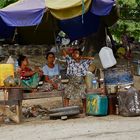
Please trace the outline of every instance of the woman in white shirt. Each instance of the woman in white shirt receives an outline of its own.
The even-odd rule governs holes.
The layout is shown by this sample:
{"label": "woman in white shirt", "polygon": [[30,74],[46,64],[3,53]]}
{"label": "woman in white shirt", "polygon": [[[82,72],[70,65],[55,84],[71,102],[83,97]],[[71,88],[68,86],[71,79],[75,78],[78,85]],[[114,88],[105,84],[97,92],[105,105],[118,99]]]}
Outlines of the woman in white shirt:
{"label": "woman in white shirt", "polygon": [[56,90],[60,89],[60,82],[61,82],[59,78],[60,73],[59,66],[58,64],[55,64],[55,54],[52,52],[48,52],[46,56],[47,63],[46,64],[43,68],[42,71],[43,69],[43,74],[45,77],[45,86],[46,90],[51,91],[49,90],[58,89]]}

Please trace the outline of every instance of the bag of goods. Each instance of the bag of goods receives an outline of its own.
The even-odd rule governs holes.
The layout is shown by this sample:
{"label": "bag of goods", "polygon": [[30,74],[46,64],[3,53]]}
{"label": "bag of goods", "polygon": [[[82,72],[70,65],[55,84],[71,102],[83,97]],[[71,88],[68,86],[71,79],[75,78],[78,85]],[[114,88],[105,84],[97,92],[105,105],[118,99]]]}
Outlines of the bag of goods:
{"label": "bag of goods", "polygon": [[4,86],[8,87],[12,87],[16,86],[16,82],[14,77],[13,76],[9,76],[3,81],[4,85]]}
{"label": "bag of goods", "polygon": [[125,90],[123,91],[122,89],[119,93],[118,91],[118,97],[119,113],[120,115],[129,117],[134,116],[139,116],[140,114],[140,92],[133,87],[130,87],[129,89],[125,91]]}

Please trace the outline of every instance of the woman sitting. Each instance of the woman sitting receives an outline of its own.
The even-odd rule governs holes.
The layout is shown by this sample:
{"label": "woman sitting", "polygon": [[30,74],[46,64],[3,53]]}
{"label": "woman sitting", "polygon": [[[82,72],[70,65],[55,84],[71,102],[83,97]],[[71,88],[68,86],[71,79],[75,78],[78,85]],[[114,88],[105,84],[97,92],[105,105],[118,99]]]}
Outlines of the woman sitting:
{"label": "woman sitting", "polygon": [[48,52],[46,56],[47,63],[46,64],[43,68],[43,74],[45,77],[45,90],[50,91],[54,89],[59,90],[61,90],[61,86],[60,82],[61,84],[60,72],[59,65],[57,64],[55,64],[55,54],[52,52]]}
{"label": "woman sitting", "polygon": [[20,75],[21,81],[21,85],[27,89],[34,88],[36,88],[38,86],[40,79],[40,78],[42,75],[42,71],[37,67],[36,66],[35,70],[31,70],[33,69],[29,68],[29,64],[28,59],[27,57],[23,55],[19,55],[19,58],[17,59],[19,67],[18,72]]}

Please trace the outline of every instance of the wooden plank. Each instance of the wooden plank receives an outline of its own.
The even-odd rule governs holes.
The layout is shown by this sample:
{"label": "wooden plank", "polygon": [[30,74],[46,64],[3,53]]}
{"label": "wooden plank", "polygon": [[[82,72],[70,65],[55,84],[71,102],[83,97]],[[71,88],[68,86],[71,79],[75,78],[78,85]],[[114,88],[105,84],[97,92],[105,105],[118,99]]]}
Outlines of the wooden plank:
{"label": "wooden plank", "polygon": [[23,89],[23,87],[6,87],[2,86],[4,87],[0,86],[0,89]]}
{"label": "wooden plank", "polygon": [[19,116],[11,111],[9,107],[5,106],[1,106],[0,104],[0,112],[1,112],[12,120],[17,123],[21,123],[20,122]]}
{"label": "wooden plank", "polygon": [[17,105],[18,103],[18,101],[16,100],[0,100],[0,105]]}
{"label": "wooden plank", "polygon": [[87,94],[97,93],[101,93],[101,94],[105,93],[105,89],[103,88],[100,88],[96,89],[88,89],[86,90]]}
{"label": "wooden plank", "polygon": [[[52,92],[44,91],[36,91],[29,93],[27,93],[23,92],[23,99],[22,97],[23,100],[32,99],[47,98],[54,97],[58,97],[63,96],[64,90],[60,91],[50,91]],[[0,89],[7,89],[10,93],[10,90],[14,89],[12,90],[16,89],[14,90],[19,89],[23,89],[20,87],[0,87]],[[11,97],[11,100],[22,100],[20,99],[16,99],[16,95],[19,93],[11,94],[9,93]],[[13,94],[13,98],[12,96]]]}
{"label": "wooden plank", "polygon": [[16,112],[19,122],[20,123],[22,119],[22,101],[18,101],[18,105],[16,105]]}
{"label": "wooden plank", "polygon": [[53,91],[51,92],[37,92],[27,93],[23,93],[23,100],[34,99],[44,98],[57,97],[63,97],[63,95],[64,91]]}

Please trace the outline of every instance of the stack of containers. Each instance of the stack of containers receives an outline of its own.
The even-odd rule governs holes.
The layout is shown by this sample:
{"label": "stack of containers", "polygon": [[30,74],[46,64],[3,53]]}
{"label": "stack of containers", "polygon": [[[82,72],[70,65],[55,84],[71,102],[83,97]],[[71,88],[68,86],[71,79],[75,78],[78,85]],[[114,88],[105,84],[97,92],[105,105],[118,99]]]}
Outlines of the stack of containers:
{"label": "stack of containers", "polygon": [[88,72],[86,77],[89,77],[85,80],[89,80],[88,83],[89,81],[89,86],[86,86],[91,89],[87,89],[86,102],[86,113],[87,115],[96,116],[103,116],[107,115],[108,111],[108,100],[106,95],[102,94],[101,89],[101,84],[99,78],[95,77],[95,75],[90,72]]}

